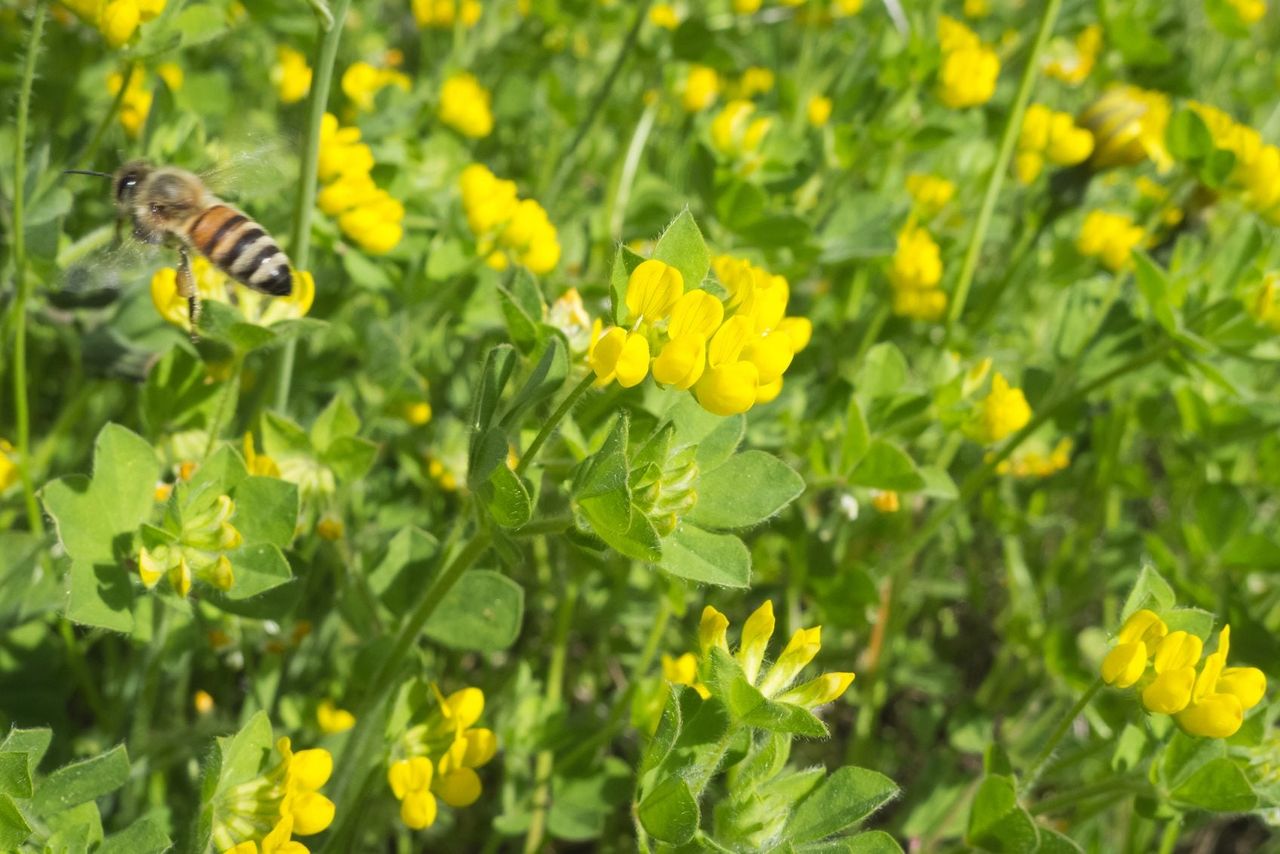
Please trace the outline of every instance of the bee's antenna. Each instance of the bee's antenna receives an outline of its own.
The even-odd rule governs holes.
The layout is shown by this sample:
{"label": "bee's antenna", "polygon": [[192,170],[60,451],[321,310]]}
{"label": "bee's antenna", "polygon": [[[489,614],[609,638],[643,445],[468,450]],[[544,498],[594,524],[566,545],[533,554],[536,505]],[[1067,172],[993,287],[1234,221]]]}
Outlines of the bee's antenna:
{"label": "bee's antenna", "polygon": [[63,174],[79,174],[110,178],[114,176],[110,173],[92,170],[69,169],[64,171]]}

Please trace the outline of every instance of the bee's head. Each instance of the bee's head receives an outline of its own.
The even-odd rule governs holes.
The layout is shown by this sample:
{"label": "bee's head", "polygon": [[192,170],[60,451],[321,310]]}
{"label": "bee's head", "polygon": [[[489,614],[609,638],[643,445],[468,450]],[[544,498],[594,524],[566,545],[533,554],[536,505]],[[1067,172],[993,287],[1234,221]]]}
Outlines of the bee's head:
{"label": "bee's head", "polygon": [[149,175],[153,168],[149,162],[139,160],[126,163],[118,170],[113,178],[115,200],[118,205],[125,206],[131,203],[138,188],[144,179]]}

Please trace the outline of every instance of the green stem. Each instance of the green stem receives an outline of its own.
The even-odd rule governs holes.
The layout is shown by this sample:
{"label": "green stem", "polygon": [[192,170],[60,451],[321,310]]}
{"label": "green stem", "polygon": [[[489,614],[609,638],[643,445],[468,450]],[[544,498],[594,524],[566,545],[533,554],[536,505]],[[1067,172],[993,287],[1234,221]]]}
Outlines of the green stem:
{"label": "green stem", "polygon": [[1162,833],[1158,854],[1173,854],[1180,834],[1182,823],[1182,814],[1180,813],[1172,817],[1166,824]]}
{"label": "green stem", "polygon": [[559,155],[559,166],[547,191],[548,197],[554,197],[574,167],[574,154],[594,125],[638,39],[639,33],[647,17],[652,0],[641,0],[635,4],[636,16],[610,69],[593,98],[588,110],[567,147]]}
{"label": "green stem", "polygon": [[1113,777],[1075,789],[1032,805],[1027,809],[1034,815],[1041,815],[1055,813],[1081,802],[1104,795],[1111,795],[1118,792],[1139,793],[1150,791],[1150,787],[1145,785],[1141,777],[1129,776],[1127,777]]}
{"label": "green stem", "polygon": [[[317,191],[321,124],[326,111],[337,52],[351,0],[335,0],[332,11],[313,0],[307,0],[317,12],[321,37],[317,50],[308,102],[308,113],[290,243],[290,252],[294,268],[302,272],[310,269],[311,224]],[[276,390],[275,407],[282,412],[287,412],[294,365],[296,358],[297,338],[286,341],[282,354]]]}
{"label": "green stem", "polygon": [[207,440],[202,458],[202,462],[208,459],[213,451],[227,416],[227,409],[232,398],[236,396],[240,383],[240,378],[243,365],[243,358],[238,356],[234,360],[232,370],[221,391],[212,421],[209,423]]}
{"label": "green stem", "polygon": [[357,722],[343,750],[341,761],[335,764],[336,772],[328,793],[338,805],[339,824],[329,838],[342,840],[347,825],[359,818],[354,802],[344,802],[343,796],[351,777],[366,765],[369,757],[378,755],[367,745],[376,734],[378,713],[390,693],[405,660],[427,622],[460,578],[483,554],[491,545],[491,534],[480,531],[455,556],[426,590],[400,627],[389,652],[370,680],[368,692],[357,713]]}
{"label": "green stem", "polygon": [[16,462],[22,484],[29,528],[33,534],[43,533],[43,523],[37,504],[29,466],[30,434],[29,393],[27,384],[26,343],[27,303],[30,296],[30,286],[26,274],[25,218],[26,156],[29,111],[35,67],[48,10],[47,1],[38,0],[29,38],[20,89],[16,129],[16,148],[14,162],[13,233],[14,281],[16,297],[12,310],[16,325],[13,349],[13,390],[16,427],[15,438]]}
{"label": "green stem", "polygon": [[135,62],[126,62],[121,78],[121,84],[107,112],[103,115],[92,136],[89,143],[77,161],[84,167],[89,167],[93,162],[105,136],[119,112],[136,69]]}
{"label": "green stem", "polygon": [[542,447],[560,423],[592,385],[596,378],[593,373],[589,372],[566,397],[548,420],[542,427],[527,450],[521,457],[516,466],[515,473],[520,476],[535,458]]}
{"label": "green stem", "polygon": [[955,323],[960,317],[967,299],[983,244],[1005,176],[1008,170],[1020,131],[1023,115],[1039,70],[1039,59],[1048,41],[1063,0],[1046,0],[1043,7],[1040,24],[1023,72],[1002,136],[997,156],[962,263],[955,291],[952,297],[947,319],[947,338],[949,339]]}
{"label": "green stem", "polygon": [[[541,716],[545,720],[559,709],[562,701],[564,673],[568,638],[580,583],[575,579],[571,579],[559,603],[552,650],[549,663]],[[550,803],[550,786],[554,763],[554,753],[548,748],[537,753],[535,769],[532,817],[523,848],[524,854],[534,854],[542,848]]]}
{"label": "green stem", "polygon": [[1021,788],[1024,792],[1032,789],[1044,767],[1076,718],[1081,714],[1104,684],[1097,678],[1060,720],[1024,775]]}

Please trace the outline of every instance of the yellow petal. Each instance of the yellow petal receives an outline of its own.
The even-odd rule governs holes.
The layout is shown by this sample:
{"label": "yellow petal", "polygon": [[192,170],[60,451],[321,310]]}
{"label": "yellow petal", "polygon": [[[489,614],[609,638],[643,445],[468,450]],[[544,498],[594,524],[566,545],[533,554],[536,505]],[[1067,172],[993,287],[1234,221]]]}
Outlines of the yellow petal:
{"label": "yellow petal", "polygon": [[1176,716],[1177,723],[1189,734],[1208,738],[1226,738],[1238,731],[1243,721],[1243,708],[1238,698],[1231,694],[1211,694],[1193,703]]}
{"label": "yellow petal", "polygon": [[650,353],[648,341],[643,334],[635,333],[629,333],[625,339],[616,364],[616,372],[619,385],[625,388],[631,388],[643,381],[649,370],[650,360]]}
{"label": "yellow petal", "polygon": [[710,368],[706,371],[695,386],[696,398],[705,410],[717,415],[726,416],[746,412],[755,403],[759,382],[759,372],[754,364],[743,360],[718,367]]}
{"label": "yellow petal", "polygon": [[656,259],[650,259],[641,263],[629,276],[625,301],[631,322],[642,320],[651,323],[667,318],[683,291],[684,285],[682,275],[678,269]]}
{"label": "yellow petal", "polygon": [[466,687],[449,695],[444,702],[448,715],[459,728],[464,729],[469,728],[477,722],[483,712],[484,706],[484,695],[481,689],[474,687]]}
{"label": "yellow petal", "polygon": [[1101,676],[1107,684],[1120,688],[1126,688],[1136,683],[1145,672],[1148,658],[1145,644],[1140,641],[1126,643],[1119,643],[1105,657],[1101,666]]}
{"label": "yellow petal", "polygon": [[440,777],[433,786],[433,792],[452,807],[459,808],[468,806],[478,800],[482,789],[481,782],[475,771],[469,768],[462,767]]}
{"label": "yellow petal", "polygon": [[709,338],[722,323],[724,314],[724,305],[706,290],[692,290],[680,297],[671,310],[668,337],[673,340],[690,335],[697,335],[705,339]]}
{"label": "yellow petal", "polygon": [[290,796],[290,811],[294,820],[294,832],[298,835],[310,835],[321,832],[332,823],[335,813],[335,807],[332,801],[317,792],[311,791],[302,791]]}
{"label": "yellow petal", "polygon": [[1175,631],[1164,637],[1156,647],[1153,663],[1156,673],[1160,674],[1172,670],[1192,667],[1199,662],[1203,644],[1200,638],[1183,631]]}
{"label": "yellow petal", "polygon": [[303,789],[316,790],[323,786],[332,774],[333,766],[332,755],[326,749],[316,748],[296,752],[291,757],[288,768],[290,779]]}
{"label": "yellow petal", "polygon": [[430,826],[434,823],[437,813],[437,805],[435,797],[428,791],[413,791],[402,800],[400,813],[401,819],[405,825],[412,829],[419,830]]}
{"label": "yellow petal", "polygon": [[1192,690],[1196,678],[1195,669],[1189,665],[1162,671],[1142,692],[1142,703],[1148,711],[1169,715],[1175,714],[1183,710],[1190,702]]}
{"label": "yellow petal", "polygon": [[728,650],[726,635],[729,624],[727,617],[712,606],[706,605],[701,616],[698,633],[700,646],[704,657],[712,647],[717,647],[727,652]]}
{"label": "yellow petal", "polygon": [[471,728],[466,731],[465,738],[466,747],[462,762],[464,766],[474,768],[482,766],[490,761],[496,753],[497,747],[496,735],[490,730],[486,728]]}
{"label": "yellow petal", "polygon": [[706,346],[705,339],[695,333],[675,338],[664,345],[658,356],[653,362],[652,367],[655,381],[682,390],[686,390],[693,386],[701,377],[706,367]]}
{"label": "yellow petal", "polygon": [[1242,708],[1246,711],[1257,705],[1266,693],[1266,676],[1260,669],[1253,667],[1234,667],[1224,669],[1217,682],[1217,692],[1233,695],[1240,701]]}
{"label": "yellow petal", "polygon": [[768,643],[772,636],[776,624],[771,600],[766,599],[761,605],[747,620],[743,627],[741,639],[736,657],[748,681],[754,684],[762,663]]}

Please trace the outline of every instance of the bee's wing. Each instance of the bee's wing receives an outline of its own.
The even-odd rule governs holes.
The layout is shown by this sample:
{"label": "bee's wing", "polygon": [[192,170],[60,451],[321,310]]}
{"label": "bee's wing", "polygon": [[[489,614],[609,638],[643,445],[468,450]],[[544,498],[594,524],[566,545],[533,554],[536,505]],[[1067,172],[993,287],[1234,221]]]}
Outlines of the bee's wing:
{"label": "bee's wing", "polygon": [[59,253],[58,266],[61,272],[57,287],[49,292],[48,299],[55,306],[66,309],[103,307],[115,301],[123,288],[147,282],[157,268],[175,263],[176,259],[162,247],[143,243],[133,238],[127,225],[121,229],[121,239],[117,244],[114,238],[115,226],[109,222],[83,236]]}
{"label": "bee's wing", "polygon": [[196,172],[211,193],[234,203],[262,198],[278,198],[282,190],[288,183],[281,165],[287,154],[286,146],[278,139],[253,137],[241,142],[225,143],[210,148],[211,165]]}

